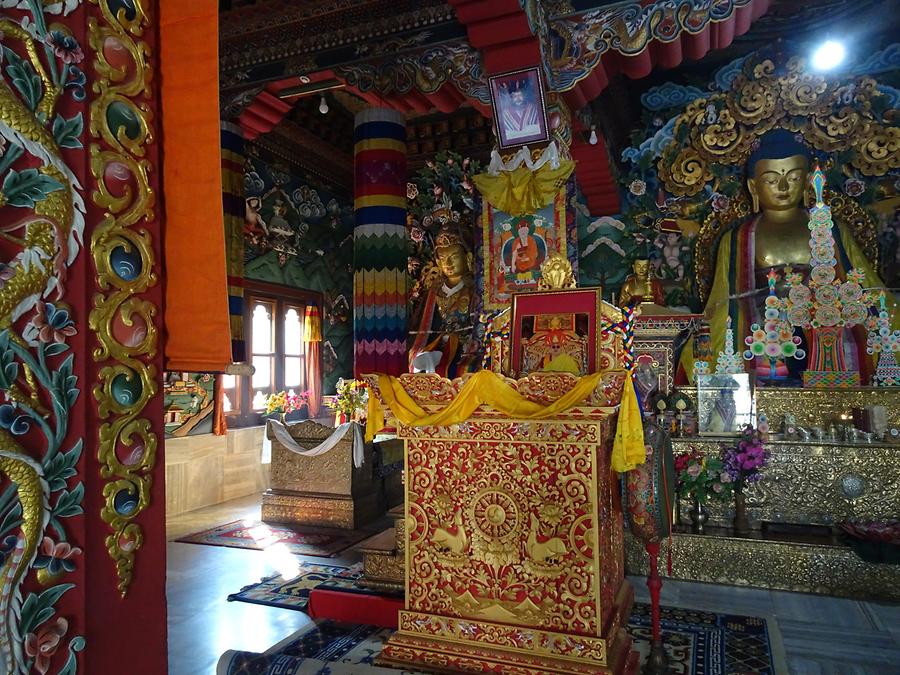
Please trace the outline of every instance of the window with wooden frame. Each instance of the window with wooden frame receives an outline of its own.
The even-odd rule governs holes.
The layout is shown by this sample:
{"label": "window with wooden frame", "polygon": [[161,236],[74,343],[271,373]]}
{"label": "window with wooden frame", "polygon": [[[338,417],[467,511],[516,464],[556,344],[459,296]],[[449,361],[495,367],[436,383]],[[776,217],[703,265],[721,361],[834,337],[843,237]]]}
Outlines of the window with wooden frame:
{"label": "window with wooden frame", "polygon": [[224,376],[222,381],[224,409],[229,427],[252,426],[264,423],[265,402],[268,395],[281,391],[300,393],[308,389],[306,373],[306,344],[303,340],[305,311],[307,306],[312,304],[322,307],[321,294],[298,289],[259,282],[247,281],[245,285],[244,329],[249,362],[256,369],[252,376]]}

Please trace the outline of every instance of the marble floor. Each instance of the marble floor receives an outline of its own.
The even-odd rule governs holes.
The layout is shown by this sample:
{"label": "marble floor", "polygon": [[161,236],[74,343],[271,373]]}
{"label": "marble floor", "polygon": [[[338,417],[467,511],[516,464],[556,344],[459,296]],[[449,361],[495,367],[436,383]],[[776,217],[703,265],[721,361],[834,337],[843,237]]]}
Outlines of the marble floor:
{"label": "marble floor", "polygon": [[[171,540],[189,533],[241,518],[259,517],[259,498],[254,496],[178,516],[167,522],[168,546],[168,585],[169,675],[213,675],[219,656],[227,649],[263,651],[311,621],[303,612],[228,601],[225,596],[276,571],[274,562],[265,552],[178,543]],[[667,580],[662,590],[662,604],[738,614],[775,617],[784,642],[790,675],[900,675],[900,606],[802,594]],[[639,601],[650,602],[644,578],[631,578]],[[343,558],[303,558],[310,561],[348,564],[360,558],[352,552]]]}

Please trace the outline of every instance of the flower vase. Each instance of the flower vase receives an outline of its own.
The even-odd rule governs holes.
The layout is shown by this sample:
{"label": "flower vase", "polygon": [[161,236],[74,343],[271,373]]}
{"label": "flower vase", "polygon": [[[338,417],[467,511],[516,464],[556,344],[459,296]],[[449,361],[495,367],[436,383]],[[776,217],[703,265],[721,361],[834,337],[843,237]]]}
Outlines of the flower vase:
{"label": "flower vase", "polygon": [[751,529],[746,510],[746,499],[740,484],[736,485],[734,494],[735,500],[735,509],[733,523],[733,528],[736,535],[748,535]]}
{"label": "flower vase", "polygon": [[694,497],[692,505],[689,511],[689,516],[692,523],[692,532],[699,534],[704,534],[704,527],[709,518],[708,510],[705,505],[698,499]]}

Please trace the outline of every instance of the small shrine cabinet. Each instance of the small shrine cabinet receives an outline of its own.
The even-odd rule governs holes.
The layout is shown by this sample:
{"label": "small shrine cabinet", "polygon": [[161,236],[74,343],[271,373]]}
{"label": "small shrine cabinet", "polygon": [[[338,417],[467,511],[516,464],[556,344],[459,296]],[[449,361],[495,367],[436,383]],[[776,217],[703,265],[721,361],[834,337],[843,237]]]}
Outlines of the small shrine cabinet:
{"label": "small shrine cabinet", "polygon": [[[265,433],[272,444],[272,456],[270,474],[270,487],[262,496],[262,521],[283,522],[349,529],[353,529],[373,520],[383,513],[385,508],[380,479],[375,476],[372,444],[366,444],[363,465],[357,469],[353,463],[353,433],[348,433],[329,452],[316,456],[303,456],[289,450],[274,435],[272,427],[268,425]],[[287,425],[288,431],[299,446],[309,449],[317,446],[330,437],[335,429],[310,421]]]}

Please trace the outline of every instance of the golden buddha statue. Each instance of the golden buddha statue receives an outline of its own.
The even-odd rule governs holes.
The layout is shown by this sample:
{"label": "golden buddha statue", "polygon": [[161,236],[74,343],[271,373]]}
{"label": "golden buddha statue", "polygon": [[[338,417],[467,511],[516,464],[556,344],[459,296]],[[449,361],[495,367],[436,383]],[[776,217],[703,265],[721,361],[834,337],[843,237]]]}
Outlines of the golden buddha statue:
{"label": "golden buddha statue", "polygon": [[471,338],[473,324],[471,312],[471,303],[474,284],[471,256],[459,235],[452,226],[444,226],[435,239],[434,259],[425,275],[427,292],[414,313],[413,326],[417,326],[409,352],[410,368],[418,370],[430,370],[452,378],[467,371],[476,360],[477,345],[473,345]]}
{"label": "golden buddha statue", "polygon": [[627,277],[620,290],[618,301],[619,307],[624,307],[633,302],[644,304],[654,303],[661,306],[665,304],[663,290],[659,281],[653,277],[652,270],[649,260],[645,259],[636,259],[632,266],[633,273]]}
{"label": "golden buddha statue", "polygon": [[[808,213],[803,202],[809,182],[811,152],[790,131],[775,129],[762,135],[747,164],[747,185],[752,201],[754,215],[723,233],[718,245],[715,271],[705,311],[710,328],[711,353],[715,355],[724,349],[726,317],[731,316],[739,349],[752,323],[763,324],[764,300],[768,293],[767,275],[774,269],[783,280],[785,268],[790,267],[797,271],[807,271],[810,257]],[[842,279],[850,269],[859,268],[865,272],[867,287],[883,287],[883,283],[847,228],[835,219],[833,231],[838,274]],[[847,349],[851,367],[860,370],[865,382],[871,368],[871,360],[865,354],[865,334],[855,329],[845,334],[845,343],[851,342],[853,349]],[[694,358],[692,344],[689,340],[680,358],[678,381],[687,381],[693,373]],[[805,362],[792,359],[788,365],[797,370],[805,369]]]}

